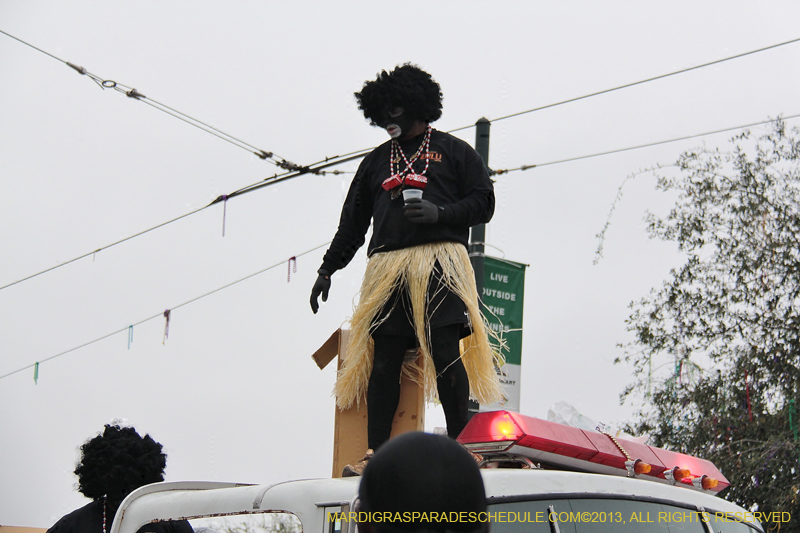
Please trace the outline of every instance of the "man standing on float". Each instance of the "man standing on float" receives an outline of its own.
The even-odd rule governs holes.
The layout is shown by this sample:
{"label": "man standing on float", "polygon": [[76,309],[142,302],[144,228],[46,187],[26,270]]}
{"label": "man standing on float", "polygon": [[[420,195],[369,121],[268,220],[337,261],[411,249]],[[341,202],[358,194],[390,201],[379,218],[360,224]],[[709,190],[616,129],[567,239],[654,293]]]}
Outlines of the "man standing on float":
{"label": "man standing on float", "polygon": [[[311,294],[312,312],[317,313],[319,295],[326,302],[333,274],[347,265],[363,242],[371,221],[374,229],[368,249],[369,260],[358,305],[351,320],[351,333],[346,359],[335,386],[338,407],[346,409],[366,395],[368,414],[368,449],[363,461],[346,467],[343,475],[360,475],[374,450],[389,439],[393,418],[399,402],[401,370],[425,387],[426,399],[440,398],[446,418],[448,436],[456,438],[468,421],[468,401],[470,393],[483,404],[494,403],[500,398],[499,382],[494,368],[497,355],[492,349],[479,308],[474,275],[467,252],[469,227],[490,221],[495,205],[493,186],[481,157],[464,141],[431,128],[430,124],[441,117],[442,97],[439,86],[426,71],[407,63],[366,83],[355,95],[358,105],[372,125],[385,129],[391,139],[368,154],[360,165],[345,200],[337,232],[324,258]],[[417,348],[425,358],[423,369],[403,361],[406,350]],[[404,200],[403,191],[417,189],[423,197]]]}

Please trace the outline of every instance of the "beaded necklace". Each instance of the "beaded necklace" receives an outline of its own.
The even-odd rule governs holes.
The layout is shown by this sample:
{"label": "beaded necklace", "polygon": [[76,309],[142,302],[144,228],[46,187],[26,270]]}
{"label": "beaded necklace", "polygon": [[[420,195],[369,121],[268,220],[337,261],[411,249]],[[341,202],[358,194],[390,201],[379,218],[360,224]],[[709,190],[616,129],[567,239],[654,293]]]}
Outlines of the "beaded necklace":
{"label": "beaded necklace", "polygon": [[103,500],[103,514],[102,533],[106,533],[106,501],[107,497],[108,496],[104,495]]}
{"label": "beaded necklace", "polygon": [[[393,199],[398,197],[403,187],[407,184],[424,189],[427,183],[426,173],[430,164],[429,150],[432,127],[428,125],[425,136],[420,146],[415,154],[409,160],[400,146],[397,140],[392,139],[391,143],[390,160],[390,177],[382,183],[382,187],[386,190],[391,190]],[[413,165],[420,157],[424,152],[425,163],[425,169],[420,173],[413,172]],[[405,164],[405,167],[401,172],[400,167],[401,156]],[[399,151],[400,157],[396,156]]]}

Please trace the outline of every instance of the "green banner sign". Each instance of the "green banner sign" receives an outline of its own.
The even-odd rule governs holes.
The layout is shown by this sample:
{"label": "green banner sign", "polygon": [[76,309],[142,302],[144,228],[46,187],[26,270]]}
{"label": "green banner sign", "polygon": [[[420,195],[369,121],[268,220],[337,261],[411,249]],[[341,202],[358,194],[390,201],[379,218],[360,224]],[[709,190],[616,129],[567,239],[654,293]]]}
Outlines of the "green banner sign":
{"label": "green banner sign", "polygon": [[519,411],[520,381],[519,383],[522,351],[522,339],[525,265],[503,259],[485,256],[483,288],[481,297],[484,307],[483,311],[490,328],[502,334],[506,344],[503,350],[507,365],[500,369],[502,382],[506,399],[498,405],[490,406],[481,406],[481,410],[505,409]]}

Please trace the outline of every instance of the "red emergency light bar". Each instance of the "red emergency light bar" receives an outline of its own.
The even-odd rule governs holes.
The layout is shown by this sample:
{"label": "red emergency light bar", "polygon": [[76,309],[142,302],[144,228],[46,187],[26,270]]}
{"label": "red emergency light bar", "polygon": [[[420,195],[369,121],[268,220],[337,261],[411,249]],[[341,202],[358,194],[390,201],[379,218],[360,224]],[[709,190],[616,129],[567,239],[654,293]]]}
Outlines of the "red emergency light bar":
{"label": "red emergency light bar", "polygon": [[[621,438],[613,439],[602,433],[583,430],[507,411],[494,411],[475,414],[456,440],[474,452],[486,455],[516,455],[526,457],[537,462],[574,470],[633,477],[694,488],[698,490],[719,492],[729,486],[729,482],[711,462],[692,456],[649,446]],[[617,444],[622,447],[630,458],[626,456]]]}

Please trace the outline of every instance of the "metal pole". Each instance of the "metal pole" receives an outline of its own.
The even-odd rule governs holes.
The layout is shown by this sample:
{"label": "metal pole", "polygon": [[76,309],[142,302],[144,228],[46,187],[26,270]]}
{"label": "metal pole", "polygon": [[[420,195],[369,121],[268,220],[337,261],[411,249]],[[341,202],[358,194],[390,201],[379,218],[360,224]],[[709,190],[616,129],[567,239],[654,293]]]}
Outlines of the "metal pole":
{"label": "metal pole", "polygon": [[[471,228],[469,252],[471,262],[475,275],[476,284],[479,300],[482,300],[484,274],[485,240],[485,224],[481,224]],[[475,150],[482,158],[488,170],[489,153],[490,121],[483,117],[476,122],[476,131]],[[469,402],[469,418],[479,411],[479,403],[471,400]]]}
{"label": "metal pole", "polygon": [[[481,224],[471,228],[470,245],[469,249],[471,261],[475,275],[479,299],[482,298],[484,273],[485,239],[485,224]],[[486,118],[481,118],[476,123],[476,133],[475,150],[482,158],[488,172],[489,151],[490,123]]]}

